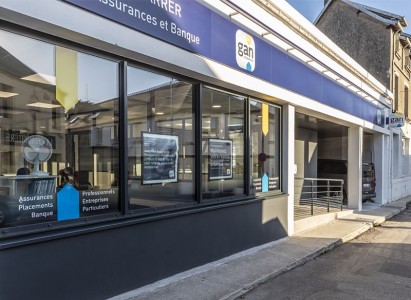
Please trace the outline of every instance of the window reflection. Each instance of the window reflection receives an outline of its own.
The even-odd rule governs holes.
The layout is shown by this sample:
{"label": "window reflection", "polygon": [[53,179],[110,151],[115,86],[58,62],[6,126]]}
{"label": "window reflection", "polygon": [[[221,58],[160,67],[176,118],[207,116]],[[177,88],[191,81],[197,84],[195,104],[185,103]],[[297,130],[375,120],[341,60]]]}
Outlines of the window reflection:
{"label": "window reflection", "polygon": [[[0,31],[0,170],[0,226],[7,227],[50,221],[61,221],[118,211],[118,195],[116,178],[118,178],[118,64],[113,62],[71,50],[6,32]],[[69,58],[63,56],[68,53]]]}
{"label": "window reflection", "polygon": [[271,191],[280,190],[280,185],[279,177],[280,169],[280,109],[271,105],[257,101],[251,99],[250,104],[250,121],[251,153],[251,170],[252,174],[251,193],[267,192]]}
{"label": "window reflection", "polygon": [[202,126],[202,191],[204,199],[208,199],[227,196],[236,197],[244,195],[244,130],[245,98],[238,96],[206,88],[204,88],[202,99],[203,103]]}
{"label": "window reflection", "polygon": [[128,67],[128,79],[128,157],[130,209],[148,209],[175,206],[194,201],[194,186],[193,182],[194,170],[194,139],[192,101],[192,85],[175,79],[135,68]]}

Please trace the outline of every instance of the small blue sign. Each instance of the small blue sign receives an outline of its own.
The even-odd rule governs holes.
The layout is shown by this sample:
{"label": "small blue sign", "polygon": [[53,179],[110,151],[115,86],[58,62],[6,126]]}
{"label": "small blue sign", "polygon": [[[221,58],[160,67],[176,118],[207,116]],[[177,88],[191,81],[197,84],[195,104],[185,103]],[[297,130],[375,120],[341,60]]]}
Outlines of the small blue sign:
{"label": "small blue sign", "polygon": [[269,188],[269,178],[267,173],[264,173],[264,174],[262,178],[262,192],[268,192]]}
{"label": "small blue sign", "polygon": [[79,193],[74,187],[67,183],[57,194],[57,220],[60,221],[65,220],[76,219],[80,217]]}

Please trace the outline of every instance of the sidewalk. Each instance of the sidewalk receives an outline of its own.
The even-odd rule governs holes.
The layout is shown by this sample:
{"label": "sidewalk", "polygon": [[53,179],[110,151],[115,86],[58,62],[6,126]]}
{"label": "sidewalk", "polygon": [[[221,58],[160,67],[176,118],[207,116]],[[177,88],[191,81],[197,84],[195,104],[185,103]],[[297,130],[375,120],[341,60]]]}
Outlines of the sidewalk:
{"label": "sidewalk", "polygon": [[356,212],[310,230],[298,233],[292,236],[242,252],[215,262],[196,268],[149,285],[112,298],[110,300],[185,299],[211,300],[220,299],[235,299],[253,288],[322,254],[349,240],[353,239],[373,227],[379,225],[395,215],[406,209],[407,203],[411,203],[411,196],[385,205],[381,207],[375,204],[364,204],[362,212]]}

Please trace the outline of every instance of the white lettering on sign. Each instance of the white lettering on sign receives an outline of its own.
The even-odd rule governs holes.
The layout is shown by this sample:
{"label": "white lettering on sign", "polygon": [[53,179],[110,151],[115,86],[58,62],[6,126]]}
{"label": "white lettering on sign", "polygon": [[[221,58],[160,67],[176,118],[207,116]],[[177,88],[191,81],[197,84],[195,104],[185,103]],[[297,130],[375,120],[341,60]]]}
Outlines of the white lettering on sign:
{"label": "white lettering on sign", "polygon": [[394,113],[390,115],[389,119],[389,123],[388,123],[390,127],[400,127],[404,126],[405,119],[403,114],[399,113]]}
{"label": "white lettering on sign", "polygon": [[192,43],[199,44],[200,42],[200,38],[197,36],[191,33],[180,28],[173,22],[171,22],[171,26],[170,28],[171,33],[172,33],[181,37],[187,40],[189,42],[187,43]]}
{"label": "white lettering on sign", "polygon": [[[200,35],[193,33],[186,29],[179,27],[179,22],[175,23],[160,15],[158,11],[152,13],[159,14],[156,16],[151,14],[138,7],[141,0],[135,1],[133,6],[130,5],[121,0],[98,0],[100,3],[117,10],[140,21],[150,24],[176,36],[185,40],[186,43],[200,45]],[[169,0],[145,0],[157,7],[182,19],[182,6],[175,1]],[[240,51],[244,51],[248,56],[254,50],[252,49],[245,49]]]}
{"label": "white lettering on sign", "polygon": [[402,118],[392,118],[391,120],[391,124],[396,123],[402,122],[405,120]]}
{"label": "white lettering on sign", "polygon": [[181,6],[177,3],[175,1],[169,0],[150,0],[151,3],[165,10],[170,13],[175,15],[181,18]]}

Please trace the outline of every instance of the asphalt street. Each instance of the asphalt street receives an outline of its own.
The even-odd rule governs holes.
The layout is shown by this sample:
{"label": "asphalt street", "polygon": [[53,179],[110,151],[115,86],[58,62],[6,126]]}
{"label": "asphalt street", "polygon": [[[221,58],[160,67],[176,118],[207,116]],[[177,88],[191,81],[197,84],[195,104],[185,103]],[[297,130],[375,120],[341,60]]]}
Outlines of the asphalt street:
{"label": "asphalt street", "polygon": [[331,251],[320,256],[304,265],[260,285],[238,299],[317,299],[411,299],[411,207],[409,206],[405,211],[379,226],[372,229],[355,239]]}

